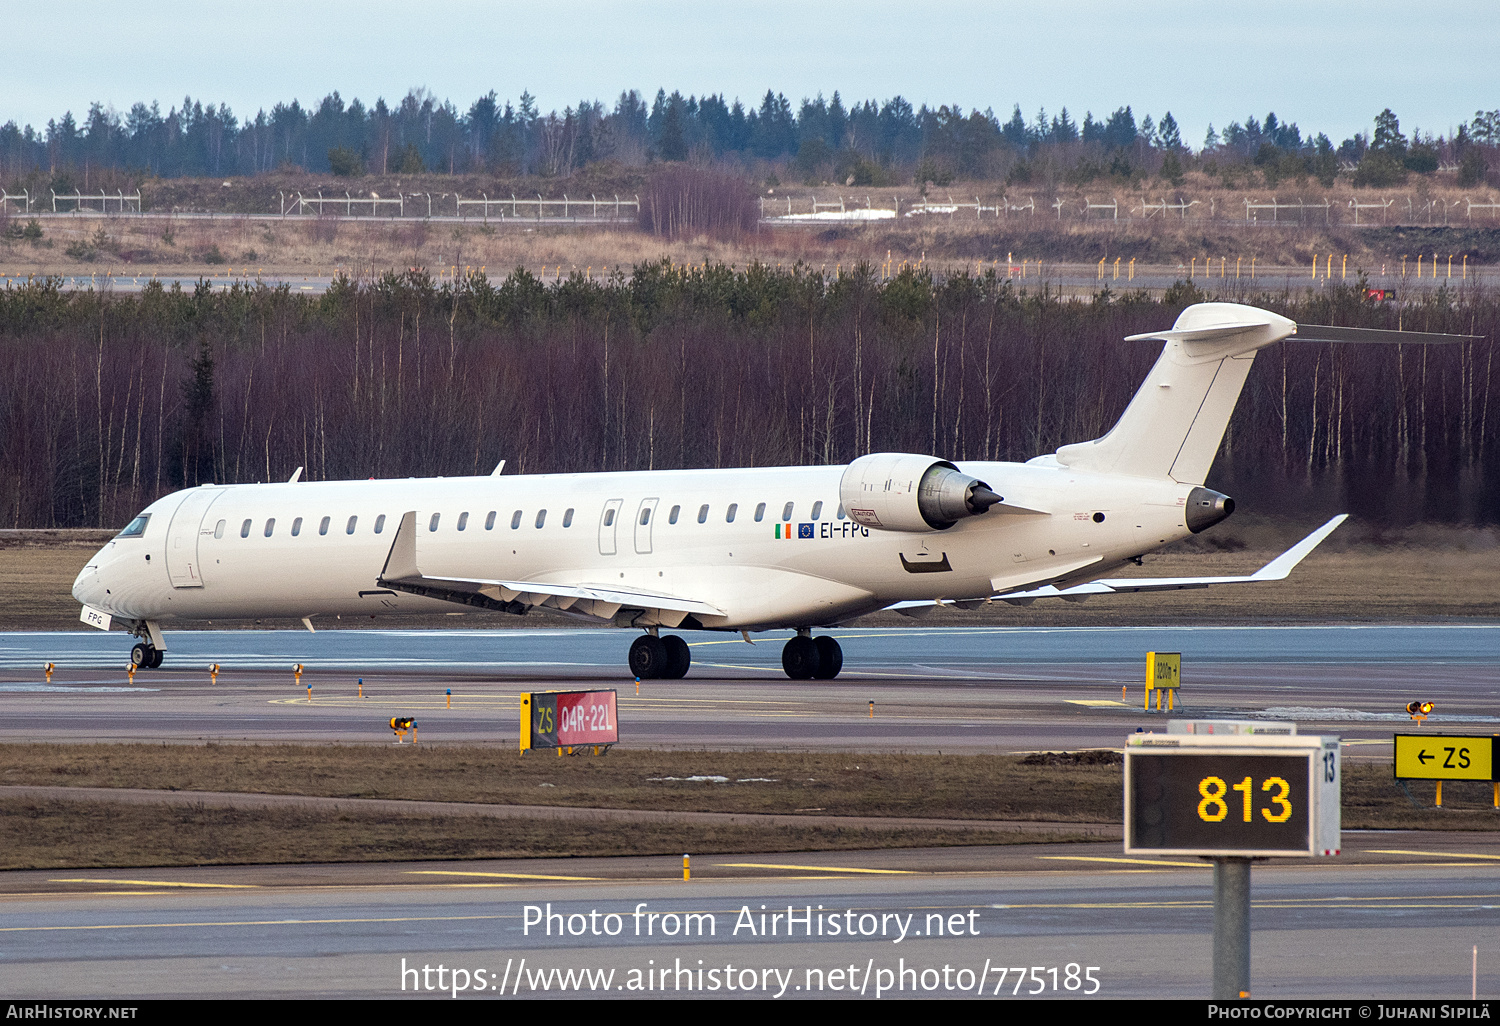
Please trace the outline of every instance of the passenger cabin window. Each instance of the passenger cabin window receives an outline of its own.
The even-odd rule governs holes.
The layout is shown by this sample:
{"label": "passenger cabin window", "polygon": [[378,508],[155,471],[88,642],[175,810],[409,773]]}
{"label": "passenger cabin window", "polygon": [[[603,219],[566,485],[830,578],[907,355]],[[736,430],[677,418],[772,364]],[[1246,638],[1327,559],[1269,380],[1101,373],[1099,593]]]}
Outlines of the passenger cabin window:
{"label": "passenger cabin window", "polygon": [[294,519],[290,534],[295,537],[300,535],[300,531],[303,520],[302,516]]}
{"label": "passenger cabin window", "polygon": [[269,518],[266,522],[264,529],[264,536],[268,538],[272,536],[275,525],[275,518]]}
{"label": "passenger cabin window", "polygon": [[646,507],[641,510],[639,522],[641,526],[649,524],[651,511],[649,507]]}
{"label": "passenger cabin window", "polygon": [[709,507],[706,503],[700,507],[697,519],[698,523],[702,524],[706,523],[708,515]]}
{"label": "passenger cabin window", "polygon": [[522,517],[522,511],[518,509],[513,514],[510,525],[513,530],[519,528]]}
{"label": "passenger cabin window", "polygon": [[547,513],[547,509],[541,509],[538,513],[535,522],[535,528],[539,529],[543,528]]}
{"label": "passenger cabin window", "polygon": [[842,520],[846,518],[845,510],[841,502],[837,508],[836,517],[838,520]]}
{"label": "passenger cabin window", "polygon": [[492,530],[496,521],[497,515],[497,511],[492,510],[488,514],[485,521],[485,530]]}
{"label": "passenger cabin window", "polygon": [[456,527],[458,531],[465,531],[469,517],[469,513],[466,511],[461,513],[458,519]]}
{"label": "passenger cabin window", "polygon": [[812,508],[811,517],[812,520],[816,521],[820,519],[823,503],[821,500],[815,502]]}
{"label": "passenger cabin window", "polygon": [[440,519],[440,513],[433,513],[429,522],[429,532],[435,532],[438,530]]}
{"label": "passenger cabin window", "polygon": [[737,503],[732,503],[727,507],[726,518],[726,523],[733,523],[737,512]]}
{"label": "passenger cabin window", "polygon": [[357,521],[357,516],[351,516],[347,522],[346,533],[352,536],[355,532]]}
{"label": "passenger cabin window", "polygon": [[756,507],[754,515],[754,519],[757,523],[762,521],[766,510],[766,502],[761,502]]}
{"label": "passenger cabin window", "polygon": [[386,518],[385,513],[377,516],[374,526],[374,533],[378,534],[382,533]]}
{"label": "passenger cabin window", "polygon": [[680,505],[674,505],[671,509],[669,515],[669,524],[676,524],[678,520],[681,508]]}
{"label": "passenger cabin window", "polygon": [[782,521],[789,521],[792,519],[794,507],[794,503],[789,501],[785,504],[782,515]]}
{"label": "passenger cabin window", "polygon": [[320,536],[328,534],[331,522],[331,517],[326,516],[321,519],[319,530]]}
{"label": "passenger cabin window", "polygon": [[243,521],[240,533],[242,538],[248,538],[250,531],[252,521],[249,518]]}
{"label": "passenger cabin window", "polygon": [[568,508],[564,514],[562,525],[565,529],[570,527],[573,519],[574,512],[574,508]]}
{"label": "passenger cabin window", "polygon": [[214,535],[215,539],[222,539],[223,537],[226,525],[226,521],[222,519],[218,521],[214,530]]}
{"label": "passenger cabin window", "polygon": [[149,513],[135,517],[116,537],[118,538],[139,537],[143,535],[150,517]]}
{"label": "passenger cabin window", "polygon": [[615,510],[611,508],[606,510],[604,518],[604,526],[608,527],[613,525],[615,517]]}

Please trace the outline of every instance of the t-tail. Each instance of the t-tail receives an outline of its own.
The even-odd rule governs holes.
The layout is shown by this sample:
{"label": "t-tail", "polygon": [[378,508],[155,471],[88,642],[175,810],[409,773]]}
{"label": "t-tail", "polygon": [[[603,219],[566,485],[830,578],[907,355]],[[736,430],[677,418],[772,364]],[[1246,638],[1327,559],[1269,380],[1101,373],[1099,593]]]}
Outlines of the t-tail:
{"label": "t-tail", "polygon": [[1229,303],[1203,303],[1185,308],[1171,330],[1131,336],[1126,341],[1161,340],[1165,343],[1161,355],[1114,427],[1100,439],[1062,446],[1055,454],[1059,464],[1082,471],[1175,481],[1182,484],[1203,485],[1258,350],[1293,335],[1300,341],[1405,344],[1428,344],[1469,340],[1469,336],[1299,325],[1285,317],[1254,307]]}

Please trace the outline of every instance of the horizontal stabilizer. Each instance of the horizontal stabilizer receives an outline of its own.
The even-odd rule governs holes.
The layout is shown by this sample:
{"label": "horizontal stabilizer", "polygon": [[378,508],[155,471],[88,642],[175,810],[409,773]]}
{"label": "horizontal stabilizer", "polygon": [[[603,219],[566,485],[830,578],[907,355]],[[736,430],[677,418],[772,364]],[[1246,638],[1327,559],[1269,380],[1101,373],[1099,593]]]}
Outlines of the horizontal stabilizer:
{"label": "horizontal stabilizer", "polygon": [[1299,324],[1293,338],[1298,341],[1373,344],[1394,344],[1423,345],[1481,341],[1483,336],[1417,332],[1380,329],[1308,325]]}

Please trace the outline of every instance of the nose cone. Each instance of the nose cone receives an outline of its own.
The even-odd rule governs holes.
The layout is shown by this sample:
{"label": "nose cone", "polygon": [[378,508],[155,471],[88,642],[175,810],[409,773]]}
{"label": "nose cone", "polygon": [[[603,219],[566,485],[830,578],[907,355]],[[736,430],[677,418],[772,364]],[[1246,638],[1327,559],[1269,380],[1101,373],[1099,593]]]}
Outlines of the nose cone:
{"label": "nose cone", "polygon": [[96,556],[78,575],[72,588],[72,596],[82,604],[102,608],[104,604],[105,588],[99,578]]}

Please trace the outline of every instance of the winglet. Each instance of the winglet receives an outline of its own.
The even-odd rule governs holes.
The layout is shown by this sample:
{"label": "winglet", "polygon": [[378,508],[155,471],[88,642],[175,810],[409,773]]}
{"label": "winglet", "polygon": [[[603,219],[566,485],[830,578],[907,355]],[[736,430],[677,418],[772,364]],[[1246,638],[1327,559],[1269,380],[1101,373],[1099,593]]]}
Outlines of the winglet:
{"label": "winglet", "polygon": [[379,576],[379,580],[395,580],[420,579],[422,575],[417,565],[415,549],[416,525],[416,511],[409,511],[404,513],[398,525],[388,557]]}
{"label": "winglet", "polygon": [[1347,519],[1348,514],[1339,514],[1311,533],[1300,542],[1251,575],[1251,579],[1257,581],[1284,580],[1298,564]]}

